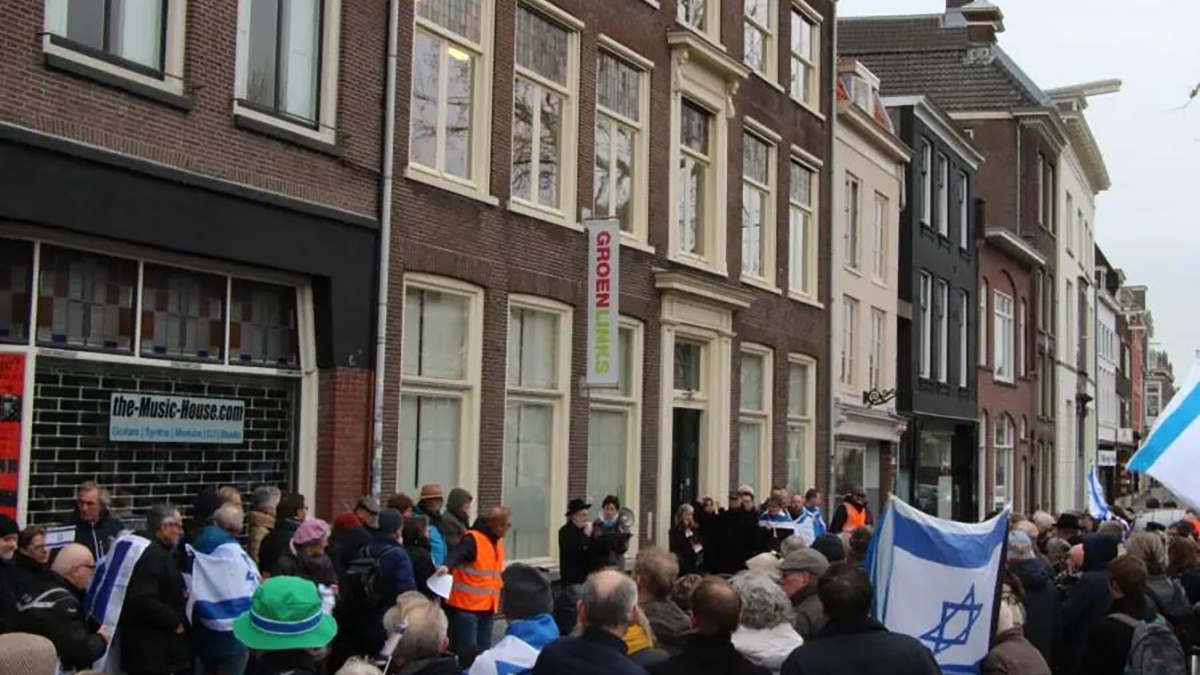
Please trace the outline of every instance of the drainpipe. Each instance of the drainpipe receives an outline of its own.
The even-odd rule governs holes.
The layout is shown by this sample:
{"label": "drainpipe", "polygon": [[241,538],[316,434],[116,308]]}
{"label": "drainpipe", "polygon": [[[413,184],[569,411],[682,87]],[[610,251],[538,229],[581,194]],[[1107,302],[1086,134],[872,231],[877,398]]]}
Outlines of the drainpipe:
{"label": "drainpipe", "polygon": [[[827,499],[828,509],[831,518],[838,502],[834,494],[836,426],[837,417],[836,406],[836,387],[834,383],[838,333],[836,319],[838,315],[835,309],[837,305],[836,262],[830,255],[829,300],[827,307],[829,332],[827,361],[829,376],[828,417],[829,428],[828,437]],[[838,42],[837,1],[831,4],[834,14],[832,25],[832,62],[829,67],[831,80],[830,139],[830,163],[829,184],[831,223],[835,222],[838,214],[834,213],[837,204],[835,198],[838,172],[837,131],[839,121],[837,97],[838,73]],[[829,227],[831,251],[832,253],[834,239],[832,227]]]}
{"label": "drainpipe", "polygon": [[396,99],[396,82],[398,59],[399,0],[389,0],[389,10],[386,67],[384,142],[381,180],[379,269],[377,294],[378,298],[373,408],[373,430],[370,475],[370,493],[378,498],[382,492],[384,392],[386,366],[392,212]]}

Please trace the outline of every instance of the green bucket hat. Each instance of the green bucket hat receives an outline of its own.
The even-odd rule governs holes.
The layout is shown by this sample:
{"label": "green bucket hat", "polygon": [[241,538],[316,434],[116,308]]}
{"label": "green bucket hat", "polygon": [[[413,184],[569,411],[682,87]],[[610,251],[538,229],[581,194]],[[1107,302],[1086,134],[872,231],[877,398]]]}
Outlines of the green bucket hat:
{"label": "green bucket hat", "polygon": [[251,649],[262,651],[321,648],[330,643],[337,633],[337,622],[322,611],[322,601],[315,583],[297,577],[279,576],[264,581],[254,593],[251,609],[233,622],[233,632],[238,640]]}

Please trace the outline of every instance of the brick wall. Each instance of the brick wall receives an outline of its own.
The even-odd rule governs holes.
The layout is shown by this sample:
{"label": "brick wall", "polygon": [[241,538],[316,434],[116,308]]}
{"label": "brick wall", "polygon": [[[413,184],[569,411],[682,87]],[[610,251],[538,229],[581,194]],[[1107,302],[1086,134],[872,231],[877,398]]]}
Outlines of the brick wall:
{"label": "brick wall", "polygon": [[351,506],[357,497],[368,492],[371,438],[371,421],[373,373],[369,370],[348,368],[332,368],[321,371],[319,379],[318,445],[315,504],[317,516],[331,519]]}

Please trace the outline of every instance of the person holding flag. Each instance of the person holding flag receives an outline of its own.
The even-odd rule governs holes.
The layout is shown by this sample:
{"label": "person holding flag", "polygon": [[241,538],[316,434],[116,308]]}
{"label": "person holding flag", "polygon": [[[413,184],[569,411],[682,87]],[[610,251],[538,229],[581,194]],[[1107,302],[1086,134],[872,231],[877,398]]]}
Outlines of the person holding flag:
{"label": "person holding flag", "polygon": [[816,539],[824,535],[826,531],[826,526],[821,506],[821,493],[815,489],[809,489],[804,496],[804,503],[795,518],[795,532],[804,542],[806,546],[811,546]]}
{"label": "person holding flag", "polygon": [[187,612],[192,624],[192,639],[198,662],[197,672],[221,675],[240,675],[245,669],[249,655],[247,648],[232,633],[234,619],[250,609],[253,595],[262,580],[257,566],[236,539],[244,524],[244,511],[233,504],[227,503],[216,510],[212,522],[202,529],[194,544],[188,548],[192,571],[188,583],[189,592]]}

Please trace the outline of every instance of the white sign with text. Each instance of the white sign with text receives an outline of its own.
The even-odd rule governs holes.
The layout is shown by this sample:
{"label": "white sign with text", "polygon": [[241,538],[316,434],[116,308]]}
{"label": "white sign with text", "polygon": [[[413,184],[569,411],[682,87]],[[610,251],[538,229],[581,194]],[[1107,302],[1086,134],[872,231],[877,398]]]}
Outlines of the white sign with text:
{"label": "white sign with text", "polygon": [[111,411],[109,437],[110,441],[140,442],[219,444],[239,444],[244,442],[245,402],[241,400],[155,395],[130,392],[113,392],[111,396]]}

